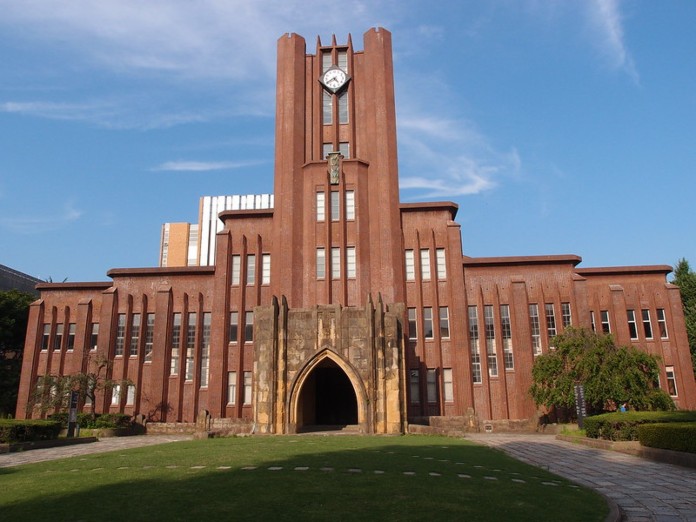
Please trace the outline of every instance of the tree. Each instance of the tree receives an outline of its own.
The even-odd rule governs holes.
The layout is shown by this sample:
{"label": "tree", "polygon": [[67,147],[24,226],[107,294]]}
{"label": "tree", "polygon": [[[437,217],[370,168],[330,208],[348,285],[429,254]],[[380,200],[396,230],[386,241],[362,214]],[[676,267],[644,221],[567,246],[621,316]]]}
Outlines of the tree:
{"label": "tree", "polygon": [[674,276],[672,283],[678,286],[680,290],[687,332],[688,342],[689,343],[694,373],[696,376],[696,272],[692,271],[687,260],[682,257],[677,264],[674,270]]}
{"label": "tree", "polygon": [[568,328],[564,333],[553,338],[555,349],[536,358],[532,371],[533,383],[529,391],[537,405],[542,405],[549,409],[560,407],[572,410],[575,406],[574,385],[583,383],[588,411],[595,413],[616,410],[618,405],[628,403],[631,408],[638,410],[674,409],[674,405],[668,394],[658,387],[659,366],[657,357],[632,347],[617,347],[611,335],[599,335],[584,329]]}
{"label": "tree", "polygon": [[29,305],[35,300],[35,296],[15,290],[0,291],[0,417],[7,415],[13,415],[15,411],[22,363],[22,359],[27,326]]}

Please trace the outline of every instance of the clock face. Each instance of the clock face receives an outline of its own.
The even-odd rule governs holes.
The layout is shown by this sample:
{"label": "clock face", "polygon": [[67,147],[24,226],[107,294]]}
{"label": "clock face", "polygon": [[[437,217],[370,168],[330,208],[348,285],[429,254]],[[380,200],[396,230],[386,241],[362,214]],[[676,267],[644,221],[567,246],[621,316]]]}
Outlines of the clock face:
{"label": "clock face", "polygon": [[333,67],[324,73],[321,78],[321,82],[330,90],[335,93],[336,92],[347,83],[348,77],[344,71],[337,67]]}

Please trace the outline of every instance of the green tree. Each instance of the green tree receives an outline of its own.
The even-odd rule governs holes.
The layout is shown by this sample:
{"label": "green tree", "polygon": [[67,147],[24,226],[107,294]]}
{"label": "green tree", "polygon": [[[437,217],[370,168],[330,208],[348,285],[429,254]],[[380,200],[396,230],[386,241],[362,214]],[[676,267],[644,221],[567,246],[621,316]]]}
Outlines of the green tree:
{"label": "green tree", "polygon": [[593,413],[615,410],[619,404],[628,403],[631,408],[639,410],[675,409],[667,393],[657,387],[659,373],[658,358],[635,348],[616,346],[611,335],[598,335],[584,329],[568,328],[564,333],[555,337],[554,342],[555,349],[536,358],[532,371],[533,383],[529,391],[537,405],[542,405],[549,409],[559,407],[571,410],[575,408],[574,385],[583,383],[588,410]]}
{"label": "green tree", "polygon": [[696,272],[692,271],[687,260],[682,257],[677,264],[674,270],[674,276],[672,283],[676,285],[680,288],[682,302],[685,319],[688,341],[689,343],[694,373],[696,376]]}
{"label": "green tree", "polygon": [[15,411],[22,363],[22,358],[27,326],[29,305],[36,299],[32,295],[15,290],[0,291],[0,417],[8,415],[14,415]]}

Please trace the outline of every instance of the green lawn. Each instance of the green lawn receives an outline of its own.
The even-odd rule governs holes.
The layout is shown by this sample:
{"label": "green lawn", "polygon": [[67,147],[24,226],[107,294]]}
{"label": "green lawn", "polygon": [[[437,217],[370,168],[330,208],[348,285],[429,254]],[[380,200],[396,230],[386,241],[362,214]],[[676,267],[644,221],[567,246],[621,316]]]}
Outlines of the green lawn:
{"label": "green lawn", "polygon": [[0,513],[3,520],[97,521],[102,520],[146,521],[281,520],[537,520],[584,521],[603,520],[609,510],[601,496],[545,471],[520,463],[497,451],[457,439],[413,436],[391,437],[346,436],[272,436],[188,441],[67,459],[12,468],[0,468]]}

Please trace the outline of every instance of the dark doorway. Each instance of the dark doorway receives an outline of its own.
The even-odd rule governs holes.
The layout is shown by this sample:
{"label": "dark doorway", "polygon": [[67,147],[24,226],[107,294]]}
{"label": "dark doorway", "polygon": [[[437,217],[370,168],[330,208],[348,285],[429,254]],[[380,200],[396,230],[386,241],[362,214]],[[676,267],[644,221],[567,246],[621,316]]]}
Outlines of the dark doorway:
{"label": "dark doorway", "polygon": [[309,431],[321,429],[339,429],[349,425],[356,425],[358,421],[357,399],[353,386],[346,374],[337,364],[327,358],[319,364],[309,375],[302,388],[299,402],[298,429],[305,431]]}

